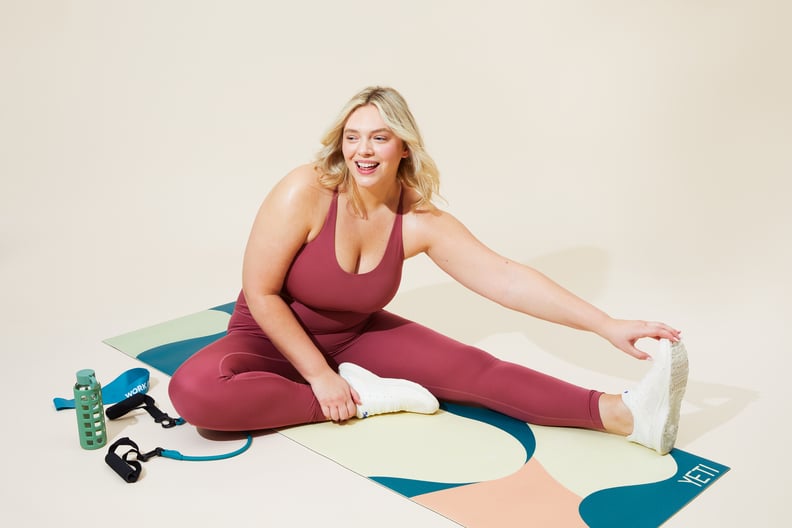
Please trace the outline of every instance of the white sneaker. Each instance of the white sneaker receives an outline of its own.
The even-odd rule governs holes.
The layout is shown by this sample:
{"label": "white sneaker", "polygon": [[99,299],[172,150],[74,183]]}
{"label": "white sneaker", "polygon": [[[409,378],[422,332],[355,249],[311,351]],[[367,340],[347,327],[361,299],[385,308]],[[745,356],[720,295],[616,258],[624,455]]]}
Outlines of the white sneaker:
{"label": "white sneaker", "polygon": [[339,373],[358,393],[362,403],[357,406],[357,418],[363,418],[379,414],[405,411],[426,414],[432,414],[439,409],[439,402],[428,390],[416,383],[407,380],[391,378],[382,378],[357,365],[350,363],[341,363],[339,367]]}
{"label": "white sneaker", "polygon": [[634,389],[626,391],[622,394],[622,399],[633,415],[634,424],[633,433],[627,439],[655,450],[663,456],[673,448],[677,435],[681,405],[686,387],[688,375],[688,361],[686,349],[680,340],[672,344],[668,339],[661,339],[658,353],[653,356],[653,365],[648,373]]}

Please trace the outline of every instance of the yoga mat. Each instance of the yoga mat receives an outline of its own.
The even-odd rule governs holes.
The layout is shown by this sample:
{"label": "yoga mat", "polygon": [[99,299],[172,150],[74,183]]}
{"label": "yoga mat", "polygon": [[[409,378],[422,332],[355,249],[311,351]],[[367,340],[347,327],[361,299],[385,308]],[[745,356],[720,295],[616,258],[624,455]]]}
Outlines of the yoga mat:
{"label": "yoga mat", "polygon": [[[407,413],[387,414],[350,422],[343,427],[328,422],[279,429],[278,433],[468,528],[498,528],[532,526],[615,528],[659,527],[727,472],[730,467],[676,448],[665,457],[613,435],[586,430],[529,425],[496,412],[442,401],[439,413],[430,416]],[[106,344],[170,376],[181,363],[202,347],[223,336],[235,303],[229,303],[105,340]]]}

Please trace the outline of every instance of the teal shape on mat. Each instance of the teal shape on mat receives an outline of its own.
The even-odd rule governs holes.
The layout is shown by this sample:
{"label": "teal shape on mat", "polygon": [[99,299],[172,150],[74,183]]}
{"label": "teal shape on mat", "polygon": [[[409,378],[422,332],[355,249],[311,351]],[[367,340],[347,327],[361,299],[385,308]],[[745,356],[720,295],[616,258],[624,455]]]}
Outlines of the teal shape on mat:
{"label": "teal shape on mat", "polygon": [[369,478],[409,498],[429,493],[467,485],[471,483],[446,483],[434,482],[393,477],[385,477],[375,476]]}
{"label": "teal shape on mat", "polygon": [[211,335],[194,338],[161,345],[145,351],[137,356],[139,360],[159,370],[168,375],[173,375],[177,368],[197,351],[220,338],[224,336],[226,332],[222,332]]}
{"label": "teal shape on mat", "polygon": [[[525,423],[502,414],[482,407],[474,407],[447,402],[441,402],[440,407],[446,411],[467,418],[489,424],[507,433],[520,442],[526,452],[525,463],[533,456],[536,448],[536,442],[535,437],[529,426]],[[424,494],[467,485],[473,483],[447,483],[381,476],[371,476],[369,478],[409,498]]]}
{"label": "teal shape on mat", "polygon": [[211,310],[222,311],[227,313],[230,315],[232,314],[235,306],[236,302],[231,302],[225,304],[213,307]]}
{"label": "teal shape on mat", "polygon": [[[199,350],[226,335],[226,332],[221,332],[210,335],[198,337],[165,344],[152,348],[141,353],[137,357],[139,360],[159,370],[168,375],[172,375],[180,365]],[[232,314],[235,306],[235,302],[231,302],[211,308],[211,310],[219,311]]]}
{"label": "teal shape on mat", "polygon": [[581,503],[578,513],[590,528],[610,528],[618,526],[628,526],[632,528],[657,528],[731,468],[674,448],[669,455],[673,457],[677,464],[677,474],[661,482],[613,488],[597,491],[586,497]]}

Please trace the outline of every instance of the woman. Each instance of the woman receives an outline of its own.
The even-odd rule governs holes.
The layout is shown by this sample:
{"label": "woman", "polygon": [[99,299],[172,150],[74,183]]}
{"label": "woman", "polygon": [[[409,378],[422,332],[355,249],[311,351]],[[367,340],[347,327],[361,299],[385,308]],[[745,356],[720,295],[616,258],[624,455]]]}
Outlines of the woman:
{"label": "woman", "polygon": [[[282,179],[264,200],[252,227],[244,258],[242,288],[226,336],[190,357],[173,376],[168,390],[174,406],[185,420],[205,429],[246,431],[329,420],[341,422],[353,417],[403,410],[430,413],[437,409],[437,398],[485,406],[528,423],[589,428],[624,435],[665,455],[672,448],[687,377],[687,359],[678,331],[663,323],[613,319],[533,269],[500,256],[478,241],[456,218],[434,206],[431,199],[438,189],[438,173],[404,99],[392,88],[370,87],[353,96],[323,140],[323,147],[314,163],[299,167]],[[597,334],[639,360],[649,356],[634,346],[641,337],[657,338],[663,344],[648,375],[635,390],[619,395],[581,388],[496,357],[382,310],[398,290],[403,260],[423,252],[455,280],[490,300],[525,314]]]}

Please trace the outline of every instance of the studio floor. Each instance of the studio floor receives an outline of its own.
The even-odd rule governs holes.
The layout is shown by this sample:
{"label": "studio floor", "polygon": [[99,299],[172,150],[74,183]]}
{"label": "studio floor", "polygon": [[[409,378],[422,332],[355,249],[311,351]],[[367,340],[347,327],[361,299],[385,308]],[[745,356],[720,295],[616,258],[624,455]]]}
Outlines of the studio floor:
{"label": "studio floor", "polygon": [[[441,172],[443,206],[496,251],[537,268],[614,316],[664,321],[682,329],[692,369],[677,446],[731,467],[728,474],[670,520],[665,526],[788,526],[788,419],[792,408],[786,395],[792,288],[792,214],[788,205],[792,164],[792,69],[790,63],[792,9],[782,1],[672,2],[398,2],[389,5],[349,2],[81,1],[0,1],[0,346],[6,358],[1,508],[5,517],[48,526],[194,526],[451,527],[454,523],[277,434],[258,436],[246,455],[215,465],[155,460],[143,481],[127,485],[106,468],[100,452],[80,450],[73,414],[54,411],[52,397],[69,395],[77,369],[93,368],[102,382],[141,364],[101,342],[105,339],[234,300],[239,290],[242,253],[257,205],[277,180],[295,166],[311,160],[326,127],[350,96],[368,84],[394,85],[407,98]],[[421,256],[406,262],[402,288],[390,309],[492,353],[595,389],[620,391],[639,379],[647,366],[615,350],[598,337],[508,312],[463,290]],[[189,451],[206,449],[206,441],[188,427],[163,433],[141,418],[132,425],[109,424],[110,439],[129,435],[141,444]],[[153,370],[150,394],[168,411],[167,376]]]}

